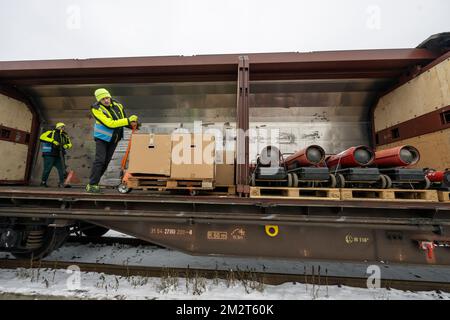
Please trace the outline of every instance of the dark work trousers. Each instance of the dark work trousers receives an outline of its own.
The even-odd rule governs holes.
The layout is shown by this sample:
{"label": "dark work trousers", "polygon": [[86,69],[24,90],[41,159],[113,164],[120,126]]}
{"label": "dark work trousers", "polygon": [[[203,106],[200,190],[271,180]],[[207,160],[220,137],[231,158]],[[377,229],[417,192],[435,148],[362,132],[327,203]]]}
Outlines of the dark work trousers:
{"label": "dark work trousers", "polygon": [[101,178],[106,170],[111,159],[117,146],[117,143],[111,142],[107,142],[99,139],[95,139],[96,145],[95,159],[92,167],[90,176],[90,180],[89,185],[98,185]]}
{"label": "dark work trousers", "polygon": [[42,181],[46,182],[53,167],[56,167],[58,172],[59,178],[59,183],[62,184],[64,183],[65,175],[65,174],[61,160],[60,156],[52,156],[44,155],[43,158],[44,164],[44,168],[42,176]]}

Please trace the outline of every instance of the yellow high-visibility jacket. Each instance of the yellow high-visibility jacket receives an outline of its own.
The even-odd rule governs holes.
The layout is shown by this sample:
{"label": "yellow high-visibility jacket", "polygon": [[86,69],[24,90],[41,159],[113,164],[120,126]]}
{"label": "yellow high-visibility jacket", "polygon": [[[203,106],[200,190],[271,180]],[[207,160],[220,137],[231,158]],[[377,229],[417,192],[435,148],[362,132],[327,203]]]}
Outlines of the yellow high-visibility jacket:
{"label": "yellow high-visibility jacket", "polygon": [[54,129],[56,130],[49,130],[41,134],[40,139],[42,142],[42,148],[41,150],[44,156],[47,155],[54,156],[58,156],[61,149],[65,155],[65,150],[72,149],[72,144],[69,136],[66,132]]}
{"label": "yellow high-visibility jacket", "polygon": [[126,116],[123,106],[113,99],[110,107],[106,107],[98,102],[94,104],[91,108],[91,112],[96,120],[94,127],[94,138],[96,138],[108,142],[112,142],[116,143],[123,138],[123,127],[128,127],[130,124],[129,120]]}

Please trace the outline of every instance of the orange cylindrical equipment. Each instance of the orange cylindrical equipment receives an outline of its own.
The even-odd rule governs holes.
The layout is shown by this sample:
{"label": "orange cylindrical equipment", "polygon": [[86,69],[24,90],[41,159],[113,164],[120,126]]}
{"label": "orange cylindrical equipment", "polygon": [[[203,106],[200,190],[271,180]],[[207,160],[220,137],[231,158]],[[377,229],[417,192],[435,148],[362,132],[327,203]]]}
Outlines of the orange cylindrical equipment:
{"label": "orange cylindrical equipment", "polygon": [[439,171],[430,169],[426,171],[426,176],[431,182],[438,183],[446,183],[450,182],[450,171]]}
{"label": "orange cylindrical equipment", "polygon": [[374,164],[381,168],[394,167],[399,167],[410,166],[416,164],[420,159],[420,153],[415,147],[406,145],[378,151],[375,154]]}
{"label": "orange cylindrical equipment", "polygon": [[331,155],[326,158],[326,163],[329,168],[334,168],[339,166],[341,168],[349,168],[354,167],[369,166],[373,162],[374,158],[374,153],[369,147],[361,145],[361,146],[352,147],[340,153],[335,155]]}
{"label": "orange cylindrical equipment", "polygon": [[323,162],[325,158],[325,152],[323,148],[317,145],[311,145],[287,157],[284,161],[288,167],[304,167],[317,165]]}

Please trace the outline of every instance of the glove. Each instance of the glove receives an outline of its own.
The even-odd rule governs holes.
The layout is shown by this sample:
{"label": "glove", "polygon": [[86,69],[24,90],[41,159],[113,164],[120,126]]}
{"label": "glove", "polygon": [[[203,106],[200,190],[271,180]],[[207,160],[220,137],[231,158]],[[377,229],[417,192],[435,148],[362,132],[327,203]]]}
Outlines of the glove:
{"label": "glove", "polygon": [[68,149],[69,147],[69,145],[68,144],[64,144],[63,147],[64,149]]}
{"label": "glove", "polygon": [[135,115],[133,115],[129,117],[129,122],[137,122],[138,121],[138,117]]}
{"label": "glove", "polygon": [[59,142],[55,140],[52,142],[55,146],[59,146]]}

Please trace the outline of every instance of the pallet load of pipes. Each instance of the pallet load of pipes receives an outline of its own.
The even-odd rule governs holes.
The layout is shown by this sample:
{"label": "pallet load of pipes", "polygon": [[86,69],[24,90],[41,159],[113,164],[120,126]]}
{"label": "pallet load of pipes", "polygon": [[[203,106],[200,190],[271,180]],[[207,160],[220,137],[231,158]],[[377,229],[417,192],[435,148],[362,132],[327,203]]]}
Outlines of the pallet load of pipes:
{"label": "pallet load of pipes", "polygon": [[299,186],[308,187],[323,187],[336,188],[336,178],[334,174],[330,174],[328,168],[324,167],[325,153],[323,148],[317,145],[311,145],[294,153],[294,154],[288,156],[284,161],[287,167],[288,173],[292,175],[293,186],[295,187]]}
{"label": "pallet load of pipes", "polygon": [[375,154],[374,164],[379,170],[387,182],[388,188],[394,187],[398,188],[421,189],[429,189],[431,185],[430,179],[424,174],[424,170],[422,169],[408,168],[418,163],[420,159],[420,153],[414,146],[407,145],[396,147],[378,151]]}
{"label": "pallet load of pipes", "polygon": [[331,173],[336,176],[336,184],[338,188],[353,187],[362,187],[366,186],[384,189],[389,187],[386,179],[380,172],[378,168],[370,167],[373,163],[375,159],[375,154],[369,147],[361,145],[349,148],[335,155],[330,155],[326,157],[325,162]]}

